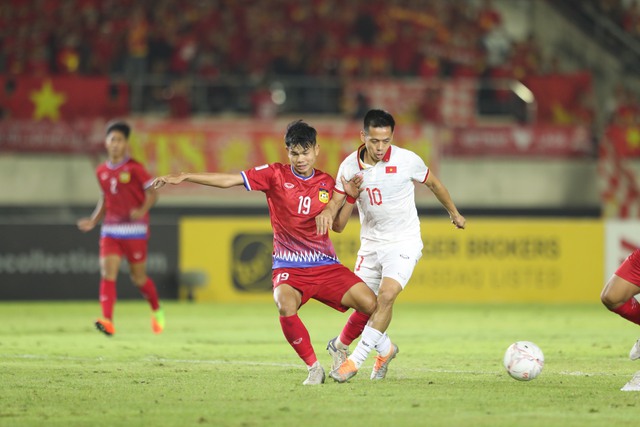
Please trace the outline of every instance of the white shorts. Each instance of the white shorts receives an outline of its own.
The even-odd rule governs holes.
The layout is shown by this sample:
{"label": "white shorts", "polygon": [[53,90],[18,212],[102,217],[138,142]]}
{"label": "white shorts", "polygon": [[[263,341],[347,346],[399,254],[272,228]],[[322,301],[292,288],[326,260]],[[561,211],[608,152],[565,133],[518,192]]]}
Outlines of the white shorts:
{"label": "white shorts", "polygon": [[404,290],[408,282],[418,261],[421,257],[423,244],[420,240],[419,242],[407,242],[392,244],[381,245],[376,249],[371,249],[361,248],[357,256],[354,273],[360,277],[367,285],[377,295],[383,276],[398,281]]}

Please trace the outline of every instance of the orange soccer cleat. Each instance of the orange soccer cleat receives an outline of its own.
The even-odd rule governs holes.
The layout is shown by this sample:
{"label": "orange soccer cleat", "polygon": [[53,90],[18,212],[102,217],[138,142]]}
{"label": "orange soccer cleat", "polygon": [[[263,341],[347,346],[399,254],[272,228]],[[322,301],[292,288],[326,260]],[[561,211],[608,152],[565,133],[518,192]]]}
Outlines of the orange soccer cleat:
{"label": "orange soccer cleat", "polygon": [[355,364],[351,359],[347,359],[344,363],[341,364],[338,368],[331,371],[330,375],[336,382],[342,383],[347,381],[357,374],[358,370]]}
{"label": "orange soccer cleat", "polygon": [[164,329],[165,325],[165,321],[164,312],[161,308],[157,310],[152,312],[152,329],[155,334],[161,334]]}
{"label": "orange soccer cleat", "polygon": [[108,336],[111,336],[115,334],[115,328],[113,324],[110,320],[104,319],[98,319],[95,323],[95,327],[101,332]]}
{"label": "orange soccer cleat", "polygon": [[374,367],[371,374],[370,379],[375,380],[380,380],[385,378],[387,371],[389,363],[395,358],[399,351],[397,345],[393,344],[392,345],[389,352],[386,356],[377,355]]}

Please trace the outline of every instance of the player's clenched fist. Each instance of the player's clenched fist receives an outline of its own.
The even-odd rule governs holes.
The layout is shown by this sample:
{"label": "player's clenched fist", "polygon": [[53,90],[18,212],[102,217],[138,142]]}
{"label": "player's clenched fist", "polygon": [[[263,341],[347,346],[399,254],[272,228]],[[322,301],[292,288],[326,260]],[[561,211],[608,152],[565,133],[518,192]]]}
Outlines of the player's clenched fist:
{"label": "player's clenched fist", "polygon": [[460,229],[464,229],[465,227],[466,221],[465,217],[459,214],[455,214],[457,215],[451,215],[451,223],[456,226],[456,228]]}

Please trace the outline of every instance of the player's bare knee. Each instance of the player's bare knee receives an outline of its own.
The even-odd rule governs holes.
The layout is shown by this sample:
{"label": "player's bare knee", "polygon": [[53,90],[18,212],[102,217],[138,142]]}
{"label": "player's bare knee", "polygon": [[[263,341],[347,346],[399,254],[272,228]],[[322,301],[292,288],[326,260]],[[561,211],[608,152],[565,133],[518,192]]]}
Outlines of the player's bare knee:
{"label": "player's bare knee", "polygon": [[389,307],[393,305],[397,296],[398,295],[392,292],[380,292],[377,299],[378,305],[380,307]]}
{"label": "player's bare knee", "polygon": [[377,307],[377,300],[375,294],[362,282],[354,286],[348,291],[344,295],[341,301],[342,305],[352,308],[357,311],[370,315],[376,311]]}
{"label": "player's bare knee", "polygon": [[618,301],[618,299],[613,297],[609,291],[608,293],[608,289],[604,289],[606,290],[603,290],[600,296],[601,301],[605,307],[606,307],[610,310],[613,310],[622,304],[625,301]]}
{"label": "player's bare knee", "polygon": [[377,301],[375,297],[371,297],[373,298],[368,298],[363,302],[362,302],[361,306],[357,308],[357,311],[359,311],[368,315],[372,314],[376,311],[377,307]]}
{"label": "player's bare knee", "polygon": [[297,310],[295,308],[277,305],[278,311],[280,316],[283,317],[288,317],[297,314]]}
{"label": "player's bare knee", "polygon": [[296,305],[291,302],[292,301],[274,299],[277,308],[280,316],[285,317],[291,316],[297,314],[297,309]]}

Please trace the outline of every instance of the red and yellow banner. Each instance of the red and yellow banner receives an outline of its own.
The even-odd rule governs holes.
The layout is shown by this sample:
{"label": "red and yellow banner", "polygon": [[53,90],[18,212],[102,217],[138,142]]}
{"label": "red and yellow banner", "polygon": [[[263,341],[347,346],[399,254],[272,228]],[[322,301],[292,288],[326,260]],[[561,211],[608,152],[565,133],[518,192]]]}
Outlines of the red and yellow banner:
{"label": "red and yellow banner", "polygon": [[[173,120],[133,119],[128,122],[133,126],[130,140],[131,156],[144,164],[152,174],[161,175],[185,171],[194,172],[237,172],[262,164],[276,162],[289,163],[284,143],[284,135],[288,120],[266,121],[247,119]],[[54,122],[12,119],[0,121],[0,150],[22,152],[55,152],[104,153],[104,133],[107,122],[103,119],[90,119]],[[321,153],[318,159],[317,168],[334,175],[343,159],[361,144],[359,137],[360,123],[348,121],[311,121],[310,124],[318,130],[317,140]],[[420,155],[428,166],[436,171],[438,162],[438,154],[434,142],[434,128],[414,125],[404,125],[396,129],[394,144],[410,149]],[[180,186],[176,191],[185,190]]]}
{"label": "red and yellow banner", "polygon": [[[132,156],[146,165],[156,174],[161,175],[183,171],[202,172],[206,171],[237,172],[262,164],[277,162],[289,163],[284,143],[284,134],[288,121],[225,120],[187,121],[159,121],[137,120],[132,122],[134,132],[131,138]],[[340,163],[361,144],[359,137],[360,124],[353,122],[308,122],[318,130],[317,141],[320,147],[320,153],[316,167],[335,176]],[[432,129],[414,125],[404,125],[396,129],[394,144],[410,149],[422,157],[426,164],[433,168],[437,165],[438,156],[433,148]]]}

